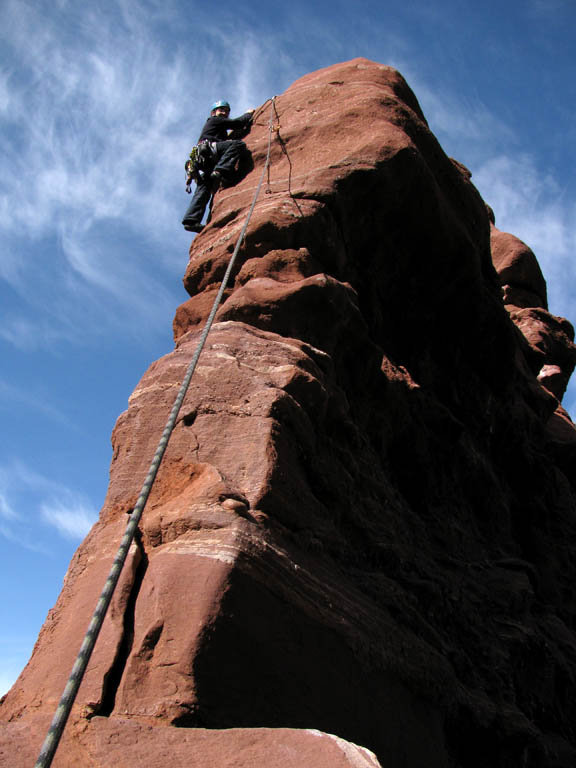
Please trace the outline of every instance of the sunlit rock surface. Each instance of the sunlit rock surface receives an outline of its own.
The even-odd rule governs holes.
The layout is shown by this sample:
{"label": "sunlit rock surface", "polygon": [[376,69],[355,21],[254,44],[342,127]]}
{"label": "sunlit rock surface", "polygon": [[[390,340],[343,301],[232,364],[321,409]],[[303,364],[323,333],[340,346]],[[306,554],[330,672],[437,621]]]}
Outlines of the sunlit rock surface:
{"label": "sunlit rock surface", "polygon": [[514,236],[499,231],[464,166],[446,156],[429,129],[414,95],[398,72],[362,58],[309,74],[259,111],[247,142],[254,163],[237,185],[217,193],[209,226],[192,243],[184,284],[191,297],[175,312],[175,349],[147,370],[114,430],[110,488],[100,519],[72,560],[60,599],[46,621],[30,662],[2,704],[0,763],[18,768],[35,759],[125,526],[253,197],[264,164],[272,119],[271,164],[230,283],[191,386],[54,766],[206,766],[345,766],[399,768],[569,768],[576,760],[575,632],[576,429],[560,403],[576,359],[572,325],[548,311],[545,282],[533,252]]}

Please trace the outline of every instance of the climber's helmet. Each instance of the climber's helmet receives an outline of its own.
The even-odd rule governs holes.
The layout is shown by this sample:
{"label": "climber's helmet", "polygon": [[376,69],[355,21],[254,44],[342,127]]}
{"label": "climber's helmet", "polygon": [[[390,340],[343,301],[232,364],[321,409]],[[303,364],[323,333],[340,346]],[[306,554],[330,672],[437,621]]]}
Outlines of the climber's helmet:
{"label": "climber's helmet", "polygon": [[211,108],[211,116],[218,114],[223,114],[227,117],[230,112],[230,105],[227,101],[221,100],[214,103]]}

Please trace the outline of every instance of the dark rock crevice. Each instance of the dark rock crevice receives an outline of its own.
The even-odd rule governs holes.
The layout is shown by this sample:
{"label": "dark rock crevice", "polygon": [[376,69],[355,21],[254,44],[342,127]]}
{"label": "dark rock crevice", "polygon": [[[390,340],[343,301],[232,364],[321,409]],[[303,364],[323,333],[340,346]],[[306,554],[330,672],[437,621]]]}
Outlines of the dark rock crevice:
{"label": "dark rock crevice", "polygon": [[134,542],[138,548],[139,554],[139,559],[130,593],[123,616],[123,628],[122,637],[113,663],[103,680],[103,692],[100,706],[93,714],[105,717],[109,717],[113,712],[117,695],[132,647],[134,639],[134,624],[136,605],[138,597],[148,566],[148,557],[142,542],[142,535],[138,529],[135,535]]}

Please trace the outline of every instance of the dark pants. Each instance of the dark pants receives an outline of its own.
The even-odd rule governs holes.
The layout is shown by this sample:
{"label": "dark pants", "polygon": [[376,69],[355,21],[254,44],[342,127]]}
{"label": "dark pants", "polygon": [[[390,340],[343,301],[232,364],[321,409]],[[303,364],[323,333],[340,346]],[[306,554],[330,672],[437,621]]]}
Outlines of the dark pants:
{"label": "dark pants", "polygon": [[237,163],[245,148],[244,142],[237,140],[228,140],[215,143],[215,153],[212,158],[210,166],[206,170],[206,174],[203,180],[197,183],[195,192],[181,224],[200,224],[203,218],[206,207],[210,200],[213,184],[210,180],[210,172],[219,171],[224,181],[230,183]]}

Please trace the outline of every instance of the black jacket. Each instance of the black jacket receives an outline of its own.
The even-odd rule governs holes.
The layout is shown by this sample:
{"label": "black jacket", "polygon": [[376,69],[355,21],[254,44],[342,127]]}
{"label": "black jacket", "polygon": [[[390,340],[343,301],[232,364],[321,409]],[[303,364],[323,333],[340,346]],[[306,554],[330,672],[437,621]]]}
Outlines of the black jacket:
{"label": "black jacket", "polygon": [[211,116],[206,122],[201,132],[198,143],[202,141],[224,141],[228,139],[228,130],[249,128],[252,118],[252,113],[246,113],[235,119],[221,116]]}

